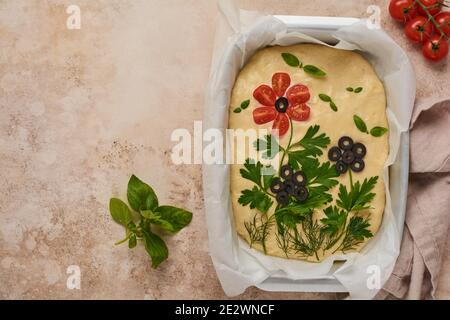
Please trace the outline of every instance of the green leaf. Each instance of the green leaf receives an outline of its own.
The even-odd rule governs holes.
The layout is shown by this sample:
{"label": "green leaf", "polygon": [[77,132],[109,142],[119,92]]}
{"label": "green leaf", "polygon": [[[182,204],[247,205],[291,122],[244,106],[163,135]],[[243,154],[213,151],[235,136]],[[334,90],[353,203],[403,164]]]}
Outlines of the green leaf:
{"label": "green leaf", "polygon": [[138,178],[134,175],[132,175],[129,181],[128,186],[127,195],[128,201],[133,210],[138,212],[141,210],[151,210],[155,209],[158,205],[158,199],[155,193],[151,187],[147,184],[143,182]]}
{"label": "green leaf", "polygon": [[251,210],[255,208],[264,213],[268,211],[273,204],[273,201],[262,191],[258,187],[254,186],[252,190],[247,189],[240,192],[242,193],[238,201],[241,205],[245,206],[250,205]]}
{"label": "green leaf", "polygon": [[368,209],[371,207],[367,205],[373,200],[376,194],[371,192],[375,186],[378,180],[378,176],[374,176],[369,179],[365,179],[362,184],[358,181],[354,184],[349,193],[346,187],[341,184],[339,188],[338,199],[336,202],[337,205],[342,208],[349,212],[352,211],[356,211]]}
{"label": "green leaf", "polygon": [[322,101],[326,102],[330,102],[332,101],[331,97],[330,97],[327,95],[322,93],[318,95],[320,96],[319,97]]}
{"label": "green leaf", "polygon": [[325,133],[319,134],[321,135],[316,135],[321,127],[316,125],[314,126],[310,126],[307,131],[303,138],[298,142],[292,145],[291,148],[295,148],[301,146],[305,149],[303,155],[319,156],[323,154],[321,148],[326,148],[330,141],[329,137],[327,137]]}
{"label": "green leaf", "polygon": [[240,113],[242,111],[241,108],[237,107],[239,108],[236,108],[232,111],[235,113]]}
{"label": "green leaf", "polygon": [[360,131],[364,133],[368,133],[368,131],[367,127],[365,123],[359,116],[355,115],[353,117],[354,122],[356,126]]}
{"label": "green leaf", "polygon": [[242,102],[240,107],[241,107],[242,110],[246,110],[244,109],[248,108],[249,104],[250,104],[250,100],[246,100]]}
{"label": "green leaf", "polygon": [[354,90],[355,93],[359,93],[363,91],[363,88],[362,87],[358,87],[355,89]]}
{"label": "green leaf", "polygon": [[192,218],[192,213],[183,209],[171,206],[161,206],[156,208],[154,212],[150,211],[143,211],[141,212],[144,217],[150,220],[151,223],[159,226],[165,230],[170,232],[175,233],[179,231],[185,227],[191,222]]}
{"label": "green leaf", "polygon": [[263,186],[264,190],[268,190],[271,184],[272,180],[274,177],[274,175],[273,174],[269,175],[270,174],[266,174],[262,176],[263,180]]}
{"label": "green leaf", "polygon": [[134,234],[132,235],[131,235],[128,243],[128,247],[131,249],[135,248],[137,244],[137,239],[135,234]]}
{"label": "green leaf", "polygon": [[300,66],[300,62],[298,58],[294,55],[289,53],[282,53],[281,55],[283,59],[286,63],[287,64],[292,67],[298,67]]}
{"label": "green leaf", "polygon": [[320,165],[319,161],[317,160],[308,164],[301,161],[302,165],[302,169],[307,177],[308,181],[308,185],[310,192],[324,192],[330,189],[338,184],[338,181],[336,179],[339,175],[336,169],[335,165],[333,165],[329,162],[325,162]]}
{"label": "green leaf", "polygon": [[325,72],[317,67],[312,65],[305,65],[303,68],[304,71],[309,74],[312,75],[319,77],[321,77],[326,76],[326,72]]}
{"label": "green leaf", "polygon": [[278,225],[286,226],[290,229],[294,229],[298,223],[300,223],[304,218],[304,216],[300,214],[294,214],[291,212],[287,210],[279,211],[281,210],[276,210],[274,214],[275,214],[276,220]]}
{"label": "green leaf", "polygon": [[164,241],[157,235],[153,233],[149,230],[143,229],[142,231],[143,233],[145,248],[147,252],[150,256],[152,261],[152,268],[156,268],[164,261],[168,258],[168,249]]}
{"label": "green leaf", "polygon": [[255,183],[259,186],[261,186],[261,173],[262,165],[259,161],[255,164],[253,160],[247,159],[246,158],[246,162],[244,164],[244,168],[240,169],[240,173],[242,177]]}
{"label": "green leaf", "polygon": [[331,237],[334,237],[338,235],[340,231],[344,228],[347,218],[347,213],[343,210],[339,210],[339,208],[335,206],[330,206],[323,210],[326,216],[326,218],[321,219],[322,225],[323,223],[322,231]]}
{"label": "green leaf", "polygon": [[349,92],[353,92],[355,90],[351,87],[348,87],[345,89]]}
{"label": "green leaf", "polygon": [[337,106],[336,105],[332,100],[330,103],[330,108],[335,112],[339,111],[338,110]]}
{"label": "green leaf", "polygon": [[375,137],[380,137],[384,135],[388,130],[387,128],[377,126],[371,129],[370,134]]}
{"label": "green leaf", "polygon": [[114,221],[126,227],[131,223],[133,222],[132,219],[132,215],[130,210],[126,203],[125,204],[122,200],[115,198],[111,198],[110,200],[109,207],[110,213]]}
{"label": "green leaf", "polygon": [[368,218],[363,218],[359,216],[353,216],[350,220],[348,226],[346,230],[345,236],[339,248],[344,252],[352,249],[364,241],[364,239],[373,237],[372,232],[368,229],[370,225]]}
{"label": "green leaf", "polygon": [[273,135],[269,134],[270,135],[266,135],[263,139],[258,139],[253,143],[254,148],[258,151],[263,151],[262,158],[265,159],[272,159],[279,153],[280,149],[280,147],[277,140]]}

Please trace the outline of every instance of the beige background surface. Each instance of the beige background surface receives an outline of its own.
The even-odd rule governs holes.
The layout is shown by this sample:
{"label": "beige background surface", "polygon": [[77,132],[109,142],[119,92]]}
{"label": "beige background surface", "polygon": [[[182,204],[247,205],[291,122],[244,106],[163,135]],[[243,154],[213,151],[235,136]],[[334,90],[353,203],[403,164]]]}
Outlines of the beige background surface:
{"label": "beige background surface", "polygon": [[[208,255],[202,194],[200,166],[173,166],[170,159],[170,134],[175,127],[193,129],[193,121],[202,118],[203,93],[207,82],[217,12],[215,1],[209,0],[48,0],[0,0],[0,295],[0,299],[29,298],[71,299],[122,298],[128,299],[201,298],[225,298]],[[110,219],[107,204],[111,195],[124,197],[127,180],[133,172],[154,187],[163,202],[186,207],[195,213],[190,227],[168,240],[171,258],[157,270],[152,270],[147,256],[142,246],[132,251],[125,246],[114,247],[112,243],[122,237],[124,231]],[[277,14],[286,14],[365,17],[368,4],[379,4],[382,10],[382,26],[408,52],[417,73],[418,97],[447,94],[450,83],[448,60],[435,65],[425,62],[418,51],[404,39],[401,28],[387,17],[387,0],[239,0],[242,8]],[[286,299],[335,298],[336,294],[268,293],[252,288],[238,298],[253,299]],[[66,29],[66,6],[75,3],[82,9],[82,29],[73,31]],[[438,297],[450,299],[450,241],[443,267]],[[79,265],[82,273],[82,290],[68,290],[66,269],[70,265]]]}

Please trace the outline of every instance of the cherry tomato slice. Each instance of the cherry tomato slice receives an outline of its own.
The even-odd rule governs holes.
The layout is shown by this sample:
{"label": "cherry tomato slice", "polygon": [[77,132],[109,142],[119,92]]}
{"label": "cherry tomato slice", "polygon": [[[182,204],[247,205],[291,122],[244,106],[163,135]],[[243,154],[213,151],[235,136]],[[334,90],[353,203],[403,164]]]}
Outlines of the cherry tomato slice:
{"label": "cherry tomato slice", "polygon": [[267,123],[274,120],[277,116],[278,112],[276,111],[274,107],[259,107],[253,110],[253,118],[255,123],[259,125]]}
{"label": "cherry tomato slice", "polygon": [[424,43],[422,50],[424,56],[428,59],[432,61],[438,61],[446,57],[448,53],[449,49],[449,46],[446,40],[439,35],[435,34],[428,40]]}
{"label": "cherry tomato slice", "polygon": [[[436,21],[439,25],[441,30],[449,37],[450,37],[450,13],[449,11],[445,11],[440,13],[434,17]],[[437,30],[434,31],[438,32]]]}
{"label": "cherry tomato slice", "polygon": [[392,0],[389,6],[389,10],[391,17],[398,21],[405,23],[413,18],[417,16],[417,8],[415,3],[414,0]]}
{"label": "cherry tomato slice", "polygon": [[422,16],[418,16],[409,21],[406,25],[404,30],[405,34],[408,38],[414,42],[418,43],[422,43],[428,39],[429,39],[431,35],[433,30],[432,23],[428,21],[428,19]]}
{"label": "cherry tomato slice", "polygon": [[275,73],[272,78],[272,87],[275,93],[278,97],[282,97],[285,93],[287,89],[290,85],[291,81],[289,74],[285,73]]}
{"label": "cherry tomato slice", "polygon": [[[441,10],[442,9],[444,0],[421,0],[421,3],[427,8],[429,13],[434,16],[434,15],[438,14]],[[428,16],[424,10],[420,5],[417,5],[417,9],[419,14],[425,17],[429,17]]]}
{"label": "cherry tomato slice", "polygon": [[309,101],[310,97],[310,93],[308,87],[304,85],[300,84],[297,84],[288,89],[286,96],[288,100],[290,105],[300,104]]}
{"label": "cherry tomato slice", "polygon": [[287,113],[292,120],[299,121],[304,121],[308,119],[310,115],[310,108],[308,105],[304,104],[298,104],[296,105],[292,105],[288,108]]}
{"label": "cherry tomato slice", "polygon": [[278,114],[273,124],[273,125],[272,129],[274,134],[279,136],[280,137],[286,134],[288,130],[290,125],[288,116],[284,113],[278,113]]}
{"label": "cherry tomato slice", "polygon": [[276,100],[276,96],[275,93],[271,87],[267,85],[263,84],[264,85],[260,85],[258,88],[257,87],[253,93],[254,98],[260,103],[265,106],[274,106]]}

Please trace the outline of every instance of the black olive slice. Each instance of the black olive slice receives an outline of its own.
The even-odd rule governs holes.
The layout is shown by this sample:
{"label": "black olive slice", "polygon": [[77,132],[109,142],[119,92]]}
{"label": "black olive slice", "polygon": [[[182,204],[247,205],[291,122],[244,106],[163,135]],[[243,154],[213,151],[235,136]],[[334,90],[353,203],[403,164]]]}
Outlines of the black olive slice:
{"label": "black olive slice", "polygon": [[299,186],[296,190],[294,196],[295,197],[297,201],[301,202],[305,201],[308,197],[309,194],[307,189],[305,187],[301,186]]}
{"label": "black olive slice", "polygon": [[340,149],[340,148],[336,147],[336,146],[329,149],[328,156],[329,160],[334,162],[339,160],[341,157],[342,153]]}
{"label": "black olive slice", "polygon": [[344,136],[340,138],[338,142],[338,146],[343,150],[351,150],[353,146],[353,141],[350,137],[346,136]]}
{"label": "black olive slice", "polygon": [[355,172],[360,172],[364,169],[365,165],[364,161],[362,159],[356,158],[352,164],[351,165],[351,170]]}
{"label": "black olive slice", "polygon": [[361,159],[365,156],[367,151],[366,152],[366,147],[361,143],[355,143],[352,148],[352,152],[353,152],[356,158],[360,158]]}
{"label": "black olive slice", "polygon": [[306,176],[303,171],[296,171],[298,172],[294,173],[293,180],[294,181],[296,185],[301,186],[305,186],[307,182],[307,180]]}
{"label": "black olive slice", "polygon": [[344,163],[349,165],[350,164],[355,160],[355,157],[352,151],[348,150],[344,152],[342,156],[342,160]]}
{"label": "black olive slice", "polygon": [[348,168],[347,164],[345,164],[342,160],[338,160],[336,163],[336,169],[339,174],[343,174],[343,173],[347,172]]}
{"label": "black olive slice", "polygon": [[283,165],[281,168],[280,174],[283,179],[290,179],[292,177],[293,173],[293,168],[289,165]]}
{"label": "black olive slice", "polygon": [[291,195],[294,195],[295,191],[298,187],[295,183],[295,182],[291,180],[287,180],[284,182],[285,190],[286,192]]}
{"label": "black olive slice", "polygon": [[279,178],[273,178],[270,186],[270,190],[274,193],[277,193],[283,190],[284,190],[285,187],[283,183]]}
{"label": "black olive slice", "polygon": [[287,192],[283,191],[281,191],[276,195],[276,199],[279,204],[282,205],[287,205],[289,202],[289,196]]}
{"label": "black olive slice", "polygon": [[288,99],[284,97],[281,97],[276,100],[275,105],[276,110],[281,113],[285,113],[287,111],[289,104]]}

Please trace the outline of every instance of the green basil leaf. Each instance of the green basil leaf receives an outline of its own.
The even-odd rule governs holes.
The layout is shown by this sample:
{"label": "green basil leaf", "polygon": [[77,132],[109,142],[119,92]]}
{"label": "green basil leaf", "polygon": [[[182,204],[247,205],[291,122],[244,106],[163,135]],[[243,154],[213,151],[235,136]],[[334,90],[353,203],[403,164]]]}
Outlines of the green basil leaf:
{"label": "green basil leaf", "polygon": [[128,186],[127,195],[128,201],[133,210],[138,211],[147,209],[151,210],[155,209],[158,205],[158,199],[155,193],[151,187],[147,184],[143,182],[138,178],[134,175],[132,175],[129,181]]}
{"label": "green basil leaf", "polygon": [[125,204],[122,200],[115,198],[111,198],[110,200],[109,209],[112,217],[114,221],[126,227],[132,222],[132,217],[131,212],[129,208],[126,203]]}
{"label": "green basil leaf", "polygon": [[351,87],[347,87],[346,90],[350,92],[353,92],[355,90]]}
{"label": "green basil leaf", "polygon": [[355,115],[353,116],[354,122],[356,126],[360,131],[364,133],[368,133],[367,127],[365,123],[359,116]]}
{"label": "green basil leaf", "polygon": [[338,110],[338,109],[336,105],[332,100],[330,103],[330,107],[333,111],[337,112]]}
{"label": "green basil leaf", "polygon": [[325,72],[317,67],[312,65],[305,65],[303,68],[303,70],[307,73],[315,76],[320,77],[326,76],[326,72]]}
{"label": "green basil leaf", "polygon": [[143,233],[145,249],[150,256],[152,261],[152,268],[156,268],[164,261],[168,258],[168,249],[164,241],[157,235],[148,230],[143,229],[142,231]]}
{"label": "green basil leaf", "polygon": [[135,234],[134,234],[132,235],[131,235],[128,243],[128,247],[131,249],[134,249],[132,248],[136,247],[137,243],[137,239]]}
{"label": "green basil leaf", "polygon": [[250,100],[246,100],[242,102],[240,107],[241,107],[242,110],[244,110],[249,106],[250,102]]}
{"label": "green basil leaf", "polygon": [[298,58],[294,55],[289,53],[283,53],[281,54],[283,59],[286,63],[287,64],[292,67],[298,67],[300,66],[300,62]]}
{"label": "green basil leaf", "polygon": [[322,101],[326,102],[328,102],[332,101],[331,97],[328,96],[328,95],[321,93],[320,95],[319,93],[319,97]]}
{"label": "green basil leaf", "polygon": [[237,107],[239,108],[236,108],[232,111],[235,113],[240,113],[242,111],[241,108]]}
{"label": "green basil leaf", "polygon": [[147,215],[150,222],[170,232],[175,233],[179,231],[190,223],[192,219],[192,213],[183,209],[171,206],[160,206],[153,212],[142,212],[143,216]]}
{"label": "green basil leaf", "polygon": [[359,93],[363,91],[363,88],[361,87],[359,87],[355,89],[354,90],[355,93]]}
{"label": "green basil leaf", "polygon": [[370,134],[375,137],[380,137],[384,135],[388,130],[389,129],[382,127],[378,127],[378,126],[371,129]]}

